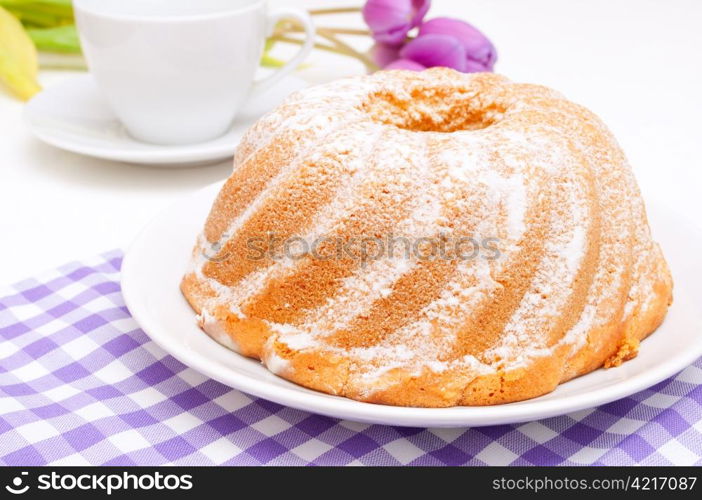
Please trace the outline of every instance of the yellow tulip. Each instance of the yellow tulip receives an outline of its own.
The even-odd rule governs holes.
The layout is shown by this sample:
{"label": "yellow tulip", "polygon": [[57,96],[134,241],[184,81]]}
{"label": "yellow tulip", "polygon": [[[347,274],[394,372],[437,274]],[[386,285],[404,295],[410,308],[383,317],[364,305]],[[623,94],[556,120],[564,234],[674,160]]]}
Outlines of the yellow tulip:
{"label": "yellow tulip", "polygon": [[0,80],[15,94],[22,100],[27,100],[37,93],[41,88],[37,81],[38,64],[36,48],[19,21],[5,9],[0,6]]}

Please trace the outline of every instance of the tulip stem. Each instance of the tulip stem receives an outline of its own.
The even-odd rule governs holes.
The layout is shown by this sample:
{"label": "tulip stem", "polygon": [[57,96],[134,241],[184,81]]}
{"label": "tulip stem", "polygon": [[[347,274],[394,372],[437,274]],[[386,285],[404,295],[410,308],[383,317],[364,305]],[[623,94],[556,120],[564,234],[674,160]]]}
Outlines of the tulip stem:
{"label": "tulip stem", "polygon": [[[348,28],[328,27],[316,27],[317,31],[323,30],[328,33],[343,35],[371,36],[371,32],[369,30]],[[302,33],[306,31],[301,25],[292,20],[285,21],[278,25],[277,33],[284,33],[289,32]]]}
{"label": "tulip stem", "polygon": [[[297,45],[303,45],[305,41],[299,40],[299,39],[281,34],[276,34],[269,38],[269,40]],[[332,46],[316,42],[314,45],[315,48],[326,51],[338,54],[347,55],[346,53],[340,51]]]}
{"label": "tulip stem", "polygon": [[[361,54],[353,50],[348,50],[340,46],[336,45],[333,46],[316,42],[314,45],[315,48],[329,52],[354,58],[360,60],[365,65],[366,65],[369,71],[374,71],[378,69],[370,60],[366,60]],[[298,45],[303,45],[304,41],[288,36],[282,34],[278,34],[271,37],[270,40]]]}
{"label": "tulip stem", "polygon": [[371,36],[371,33],[369,30],[359,29],[344,28],[326,27],[320,27],[316,29],[322,29],[327,32],[336,34],[345,35]]}
{"label": "tulip stem", "polygon": [[45,69],[76,70],[86,70],[87,68],[84,58],[79,54],[62,54],[58,53],[38,52],[38,60],[40,68]]}
{"label": "tulip stem", "polygon": [[361,12],[362,8],[360,7],[340,7],[338,8],[328,8],[312,9],[308,11],[310,15],[314,16],[317,15],[340,14],[349,13],[356,13]]}
{"label": "tulip stem", "polygon": [[[327,28],[319,27],[316,31],[319,36],[327,40],[331,45],[315,43],[315,47],[320,49],[355,58],[360,61],[365,65],[368,72],[373,72],[378,70],[379,68],[368,56],[359,52],[349,45],[339,39],[335,34],[350,34],[342,32],[349,31],[362,31],[360,30],[349,30],[333,28]],[[278,41],[297,44],[301,44],[301,40],[287,36],[288,33],[299,33],[304,30],[296,21],[288,21],[279,25],[272,39]]]}
{"label": "tulip stem", "polygon": [[318,28],[317,33],[348,55],[361,61],[366,67],[369,72],[373,72],[379,70],[379,67],[367,56],[357,51],[352,47],[339,39],[331,32],[323,28]]}

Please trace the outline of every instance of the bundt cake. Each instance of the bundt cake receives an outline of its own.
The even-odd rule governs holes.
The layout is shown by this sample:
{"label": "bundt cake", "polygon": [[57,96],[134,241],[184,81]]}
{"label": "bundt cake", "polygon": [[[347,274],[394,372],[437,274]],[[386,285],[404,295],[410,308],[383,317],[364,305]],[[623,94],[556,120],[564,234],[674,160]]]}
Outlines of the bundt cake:
{"label": "bundt cake", "polygon": [[246,356],[260,359],[273,373],[309,388],[372,403],[428,407],[501,404],[544,395],[565,381],[603,366],[615,366],[636,355],[639,342],[660,325],[672,300],[672,279],[658,245],[651,240],[644,206],[626,158],[607,128],[593,113],[545,87],[511,82],[497,74],[462,74],[445,68],[419,72],[387,71],[313,87],[290,96],[284,104],[258,121],[246,134],[235,153],[234,170],[215,201],[180,288],[199,316],[200,325],[215,341]]}

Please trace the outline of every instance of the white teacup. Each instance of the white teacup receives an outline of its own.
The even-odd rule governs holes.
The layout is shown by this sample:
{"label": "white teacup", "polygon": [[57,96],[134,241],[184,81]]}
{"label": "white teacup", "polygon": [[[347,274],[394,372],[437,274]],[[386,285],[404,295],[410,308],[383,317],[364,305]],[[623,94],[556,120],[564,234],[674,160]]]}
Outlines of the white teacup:
{"label": "white teacup", "polygon": [[[83,50],[91,72],[112,109],[133,137],[146,142],[162,144],[184,144],[201,142],[215,138],[226,132],[247,97],[264,90],[295,69],[310,52],[314,42],[314,27],[306,11],[294,9],[278,9],[268,14],[264,0],[74,0],[75,12]],[[278,21],[285,18],[294,18],[305,28],[306,40],[297,55],[275,73],[260,81],[254,81],[266,38]]]}

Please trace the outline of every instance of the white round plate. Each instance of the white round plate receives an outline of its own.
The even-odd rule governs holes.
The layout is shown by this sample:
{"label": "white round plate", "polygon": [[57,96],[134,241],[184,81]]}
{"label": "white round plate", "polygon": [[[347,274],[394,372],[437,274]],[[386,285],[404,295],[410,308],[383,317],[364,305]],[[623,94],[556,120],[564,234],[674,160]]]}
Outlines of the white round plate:
{"label": "white round plate", "polygon": [[192,145],[167,146],[144,143],[131,137],[107,105],[91,75],[87,74],[68,79],[48,87],[32,99],[25,108],[25,118],[35,136],[47,143],[56,147],[88,156],[117,161],[174,167],[216,162],[232,157],[236,146],[245,131],[263,114],[276,107],[291,93],[308,86],[302,79],[289,76],[284,78],[265,93],[251,99],[240,112],[229,131],[217,139]]}
{"label": "white round plate", "polygon": [[601,369],[563,384],[550,394],[526,401],[496,406],[435,409],[396,407],[359,402],[306,389],[276,376],[257,361],[243,357],[219,345],[197,327],[194,313],[179,291],[179,286],[197,234],[201,231],[213,200],[221,187],[220,182],[196,193],[163,212],[142,231],[127,253],[122,270],[122,288],[126,303],[133,316],[147,334],[166,351],[185,364],[218,381],[247,393],[284,405],[337,418],[380,424],[423,427],[448,427],[481,426],[529,421],[563,414],[611,402],[647,388],[675,374],[702,356],[702,311],[698,308],[702,300],[702,259],[702,233],[682,216],[658,204],[649,204],[649,213],[655,237],[661,243],[673,271],[675,283],[675,301],[664,324],[643,343],[638,357],[615,369]]}

